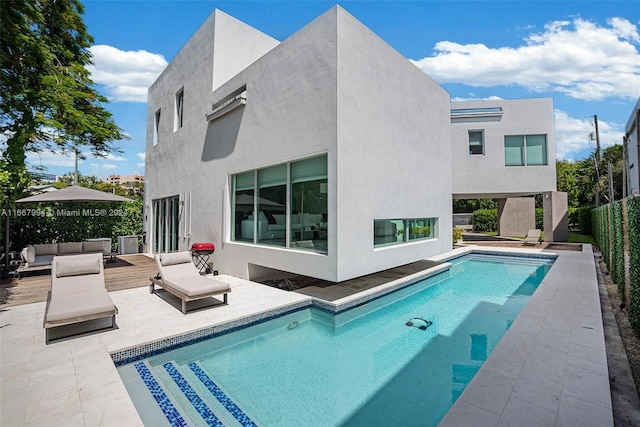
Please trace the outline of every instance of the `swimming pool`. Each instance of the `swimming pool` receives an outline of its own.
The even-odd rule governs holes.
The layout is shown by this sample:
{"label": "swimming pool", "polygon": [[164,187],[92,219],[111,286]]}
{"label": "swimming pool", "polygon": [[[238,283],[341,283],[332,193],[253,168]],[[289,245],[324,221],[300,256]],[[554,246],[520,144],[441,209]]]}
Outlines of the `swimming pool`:
{"label": "swimming pool", "polygon": [[119,366],[119,372],[146,425],[219,425],[315,426],[322,425],[436,425],[480,368],[537,287],[552,264],[553,259],[473,255],[453,259],[451,270],[336,315],[313,307],[301,309],[277,318],[194,344]]}

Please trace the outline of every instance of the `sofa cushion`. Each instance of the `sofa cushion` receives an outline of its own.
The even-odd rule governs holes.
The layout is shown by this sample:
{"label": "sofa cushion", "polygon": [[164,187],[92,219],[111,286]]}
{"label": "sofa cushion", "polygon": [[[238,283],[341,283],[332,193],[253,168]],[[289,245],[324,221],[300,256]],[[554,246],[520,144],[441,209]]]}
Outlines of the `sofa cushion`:
{"label": "sofa cushion", "polygon": [[274,214],[273,214],[269,212],[265,212],[265,217],[266,215],[269,224],[277,224],[278,222]]}
{"label": "sofa cushion", "polygon": [[25,247],[21,253],[23,260],[27,263],[32,263],[35,261],[36,255],[35,248],[31,245],[27,245],[27,247]]}
{"label": "sofa cushion", "polygon": [[101,241],[86,241],[82,242],[82,252],[85,253],[104,253],[105,251],[105,244]]}
{"label": "sofa cushion", "polygon": [[81,254],[83,250],[82,242],[67,242],[65,243],[58,243],[58,249],[57,254],[61,255],[64,254]]}
{"label": "sofa cushion", "polygon": [[50,255],[38,255],[36,256],[34,261],[30,263],[29,262],[29,267],[38,267],[47,265],[50,266],[52,262],[53,258],[57,255],[52,255],[48,254]]}
{"label": "sofa cushion", "polygon": [[52,262],[55,263],[56,278],[82,275],[93,274],[98,274],[101,272],[102,262],[102,257],[96,256],[93,254],[89,254],[85,255],[82,255],[55,257]]}
{"label": "sofa cushion", "polygon": [[163,266],[167,266],[186,263],[192,263],[192,258],[191,254],[187,251],[181,251],[183,252],[164,253],[160,254],[160,261]]}
{"label": "sofa cushion", "polygon": [[58,245],[54,243],[52,244],[34,244],[33,246],[35,250],[36,254],[36,256],[41,255],[57,255],[58,249]]}

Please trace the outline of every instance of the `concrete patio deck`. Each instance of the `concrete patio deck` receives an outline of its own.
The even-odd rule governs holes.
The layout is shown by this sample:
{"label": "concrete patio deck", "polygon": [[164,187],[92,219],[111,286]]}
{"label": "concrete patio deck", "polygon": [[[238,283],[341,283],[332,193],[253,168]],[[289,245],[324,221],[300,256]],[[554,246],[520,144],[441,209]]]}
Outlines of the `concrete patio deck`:
{"label": "concrete patio deck", "polygon": [[[156,295],[151,295],[146,287],[116,291],[109,293],[121,312],[116,319],[119,329],[92,334],[45,345],[42,323],[45,306],[43,302],[3,308],[0,314],[0,425],[15,426],[63,425],[68,426],[136,426],[142,423],[110,357],[109,353],[132,347],[306,300],[311,297],[294,292],[288,292],[222,274],[219,279],[230,282],[232,289],[228,305],[193,312],[186,315]],[[612,408],[602,319],[595,266],[591,247],[585,244],[582,251],[557,251],[558,259],[526,307],[442,422],[443,426],[461,426],[543,425],[548,426],[586,425],[613,426]],[[540,249],[490,248],[494,252],[540,252]],[[471,248],[460,248],[447,255],[466,253]]]}

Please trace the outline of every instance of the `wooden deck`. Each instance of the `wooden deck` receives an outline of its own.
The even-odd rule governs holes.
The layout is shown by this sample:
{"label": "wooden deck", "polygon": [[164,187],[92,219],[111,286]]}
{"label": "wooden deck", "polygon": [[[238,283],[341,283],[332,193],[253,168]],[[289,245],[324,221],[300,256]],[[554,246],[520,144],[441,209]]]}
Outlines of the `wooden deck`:
{"label": "wooden deck", "polygon": [[[112,261],[105,261],[105,282],[108,292],[145,286],[150,284],[149,278],[158,274],[154,259],[140,254],[119,256]],[[51,284],[50,270],[39,272],[34,272],[21,275],[20,279],[4,280],[0,281],[0,308],[46,301]]]}

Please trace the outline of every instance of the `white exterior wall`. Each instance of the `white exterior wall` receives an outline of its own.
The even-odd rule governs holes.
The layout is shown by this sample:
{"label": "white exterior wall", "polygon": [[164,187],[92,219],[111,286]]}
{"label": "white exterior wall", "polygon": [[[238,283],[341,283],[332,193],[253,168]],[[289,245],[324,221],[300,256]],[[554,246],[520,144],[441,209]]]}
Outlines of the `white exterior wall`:
{"label": "white exterior wall", "polygon": [[[328,157],[328,187],[335,187],[336,139],[336,35],[335,20],[331,13],[323,15],[283,42],[276,48],[233,78],[214,93],[216,102],[245,84],[247,89],[247,104],[231,114],[243,114],[233,152],[224,158],[213,160],[210,165],[215,171],[216,189],[227,184],[227,189],[215,195],[215,205],[224,208],[219,236],[225,241],[222,251],[215,251],[222,272],[248,279],[250,264],[331,280],[335,279],[336,252],[335,241],[330,236],[335,234],[335,207],[329,189],[328,222],[328,255],[271,246],[263,246],[231,241],[230,175],[327,153]],[[215,121],[209,127],[211,131],[220,124]]]}
{"label": "white exterior wall", "polygon": [[[147,201],[177,195],[191,198],[191,236],[184,233],[189,214],[186,206],[180,222],[180,250],[188,250],[193,242],[215,242],[216,250],[212,257],[215,267],[225,273],[248,279],[253,265],[336,281],[340,281],[407,263],[451,249],[451,198],[449,143],[449,96],[442,88],[341,8],[335,7],[280,44],[224,14],[217,12],[199,29],[150,90],[147,150]],[[328,160],[328,255],[231,241],[230,177],[234,174],[327,153]],[[438,217],[438,239],[379,249],[373,249],[373,219]],[[263,42],[263,49],[249,54],[249,60],[260,58],[216,88],[220,41],[250,38]],[[247,104],[209,123],[205,118],[212,106],[246,86]],[[173,132],[174,95],[184,86],[185,99],[184,127]],[[162,107],[161,127],[158,144],[153,146],[154,113]],[[147,234],[151,243],[153,220],[149,216]],[[232,71],[220,71],[223,77]]]}
{"label": "white exterior wall", "polygon": [[[222,241],[219,221],[223,214],[220,203],[224,190],[219,173],[201,160],[208,153],[205,144],[208,128],[205,117],[211,110],[214,80],[220,81],[238,72],[276,46],[279,42],[216,9],[188,41],[149,90],[148,103],[145,177],[146,221],[147,244],[150,251],[153,235],[152,200],[180,195],[180,200],[187,200],[191,194],[191,212],[182,206],[178,247],[182,250],[190,249],[192,243],[199,241],[215,242],[218,247]],[[184,120],[182,128],[174,130],[175,94],[184,88]],[[157,146],[153,145],[155,112],[161,109],[161,116]],[[219,72],[214,72],[214,44],[216,45],[215,60],[228,64]],[[192,233],[188,234],[189,215],[191,219]]]}
{"label": "white exterior wall", "polygon": [[[449,117],[450,97],[446,91],[381,39],[341,9],[338,9],[338,120],[337,178],[334,189],[338,211],[337,234],[338,270],[337,279],[342,280],[405,264],[450,250],[452,226],[450,135]],[[373,248],[373,219],[404,219],[437,217],[437,239]]]}
{"label": "white exterior wall", "polygon": [[629,176],[627,181],[629,182],[628,195],[640,194],[640,112],[640,98],[635,106],[627,123],[625,128],[625,132],[628,161],[628,169],[627,169]]}
{"label": "white exterior wall", "polygon": [[[556,191],[555,145],[554,132],[553,101],[549,98],[542,99],[498,100],[459,102],[451,102],[451,109],[476,109],[501,107],[503,113],[499,118],[494,117],[458,119],[451,117],[452,138],[451,143],[453,172],[453,198],[511,197],[536,194],[548,191]],[[531,134],[547,134],[547,166],[505,166],[504,151],[504,135],[528,135]],[[470,155],[468,130],[484,130],[485,155]]]}

